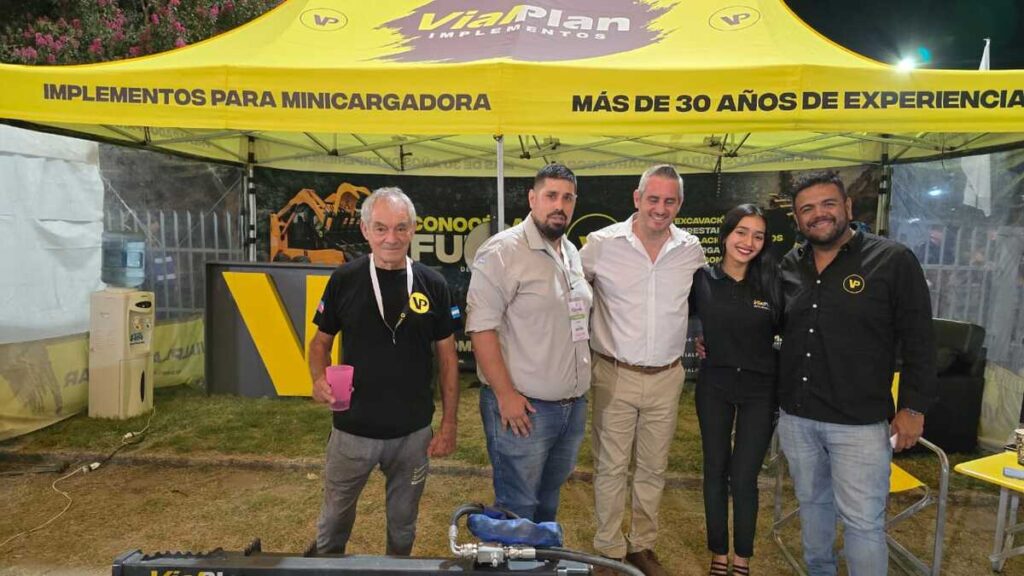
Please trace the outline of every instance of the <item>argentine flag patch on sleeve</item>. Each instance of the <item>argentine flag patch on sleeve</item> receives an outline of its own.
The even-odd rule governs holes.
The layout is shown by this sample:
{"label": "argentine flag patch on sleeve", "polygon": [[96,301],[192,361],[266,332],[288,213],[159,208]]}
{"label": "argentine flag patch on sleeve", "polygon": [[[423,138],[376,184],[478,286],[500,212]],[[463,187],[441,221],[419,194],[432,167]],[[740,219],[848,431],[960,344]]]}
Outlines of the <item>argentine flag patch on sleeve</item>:
{"label": "argentine flag patch on sleeve", "polygon": [[452,319],[456,319],[456,320],[461,318],[461,313],[458,306],[452,306],[450,310]]}

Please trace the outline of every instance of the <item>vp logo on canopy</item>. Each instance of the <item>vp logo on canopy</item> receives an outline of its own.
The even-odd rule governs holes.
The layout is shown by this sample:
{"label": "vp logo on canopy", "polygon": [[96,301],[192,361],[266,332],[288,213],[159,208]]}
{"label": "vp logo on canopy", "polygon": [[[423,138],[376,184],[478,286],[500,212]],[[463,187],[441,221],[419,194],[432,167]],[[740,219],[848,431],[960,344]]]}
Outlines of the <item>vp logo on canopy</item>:
{"label": "vp logo on canopy", "polygon": [[761,18],[761,14],[754,8],[747,6],[732,6],[716,11],[709,20],[709,24],[714,28],[721,31],[735,31],[745,29],[750,27],[757,23]]}
{"label": "vp logo on canopy", "polygon": [[303,12],[300,16],[300,22],[308,28],[318,31],[334,31],[344,28],[348,22],[348,18],[342,13],[332,9],[322,8],[314,8]]}

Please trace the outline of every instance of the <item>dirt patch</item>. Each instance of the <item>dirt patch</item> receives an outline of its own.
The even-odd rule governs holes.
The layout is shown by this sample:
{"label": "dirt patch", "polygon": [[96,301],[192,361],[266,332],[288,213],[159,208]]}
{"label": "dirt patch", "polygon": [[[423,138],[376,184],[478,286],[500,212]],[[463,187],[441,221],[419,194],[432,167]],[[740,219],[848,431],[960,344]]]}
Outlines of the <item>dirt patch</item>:
{"label": "dirt patch", "polygon": [[[109,574],[111,559],[134,548],[149,552],[176,550],[243,549],[254,537],[261,537],[265,551],[300,553],[314,537],[322,490],[319,472],[303,469],[246,468],[136,464],[127,465],[116,461],[90,474],[78,474],[59,485],[73,497],[73,507],[46,529],[15,541],[0,550],[0,574]],[[708,555],[705,548],[703,505],[699,485],[684,483],[666,490],[661,513],[662,534],[657,551],[672,575],[705,575]],[[973,576],[989,572],[986,558],[991,546],[996,502],[989,492],[955,494],[949,510],[944,575]],[[420,515],[415,555],[447,557],[447,526],[451,511],[460,503],[491,500],[490,480],[482,476],[434,474],[428,481]],[[0,540],[44,521],[64,507],[64,499],[49,488],[56,474],[0,476]],[[359,504],[356,528],[348,550],[353,553],[376,554],[384,553],[384,496],[382,476],[373,475]],[[592,484],[574,479],[563,488],[561,516],[568,547],[588,551],[594,533]],[[771,493],[763,490],[755,562],[759,574],[787,574],[791,572],[770,540]],[[899,534],[909,540],[912,551],[924,551],[930,531],[926,518],[922,521],[913,520],[900,527]],[[1024,569],[1024,558],[1010,560],[1006,573]],[[30,467],[24,463],[0,463],[0,471]],[[794,527],[786,535],[798,550],[799,534]]]}

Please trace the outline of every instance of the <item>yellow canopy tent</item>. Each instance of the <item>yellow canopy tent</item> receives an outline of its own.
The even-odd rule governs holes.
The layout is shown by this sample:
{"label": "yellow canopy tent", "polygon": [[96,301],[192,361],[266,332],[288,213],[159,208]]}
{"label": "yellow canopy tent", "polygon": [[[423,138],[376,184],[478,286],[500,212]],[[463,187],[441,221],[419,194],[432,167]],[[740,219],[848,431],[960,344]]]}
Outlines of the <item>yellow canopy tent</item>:
{"label": "yellow canopy tent", "polygon": [[[498,175],[498,222],[504,222],[501,175],[531,175],[546,161],[561,160],[582,175],[637,174],[652,163],[669,162],[689,172],[761,171],[920,161],[1024,146],[1024,71],[902,71],[849,52],[816,34],[777,0],[289,0],[262,17],[229,33],[171,52],[126,61],[63,67],[0,65],[0,121],[136,147],[246,165],[314,171],[424,175]],[[248,226],[250,258],[255,259],[254,226]],[[256,212],[252,193],[246,212],[252,225]]]}
{"label": "yellow canopy tent", "polygon": [[[1024,145],[1024,71],[902,71],[846,51],[805,26],[780,0],[448,0],[290,0],[246,26],[195,45],[145,58],[92,65],[55,67],[0,65],[0,119],[87,137],[215,160],[303,170],[383,173],[468,175],[532,173],[543,161],[562,160],[582,174],[636,173],[652,162],[670,162],[692,172],[787,169],[932,159]],[[503,135],[509,156],[496,163],[493,136]]]}

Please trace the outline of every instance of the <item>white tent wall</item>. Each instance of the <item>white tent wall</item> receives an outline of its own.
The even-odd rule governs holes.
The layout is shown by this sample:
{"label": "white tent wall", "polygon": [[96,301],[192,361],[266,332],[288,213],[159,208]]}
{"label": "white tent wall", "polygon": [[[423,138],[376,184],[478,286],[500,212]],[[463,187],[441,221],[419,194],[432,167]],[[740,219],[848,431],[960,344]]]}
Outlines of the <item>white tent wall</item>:
{"label": "white tent wall", "polygon": [[103,184],[100,176],[98,143],[0,126],[0,231],[0,328],[0,344],[48,338],[87,331],[89,311],[89,293],[100,288],[101,240],[103,229]]}
{"label": "white tent wall", "polygon": [[90,293],[101,288],[101,240],[103,229],[103,185],[100,175],[97,143],[0,126],[0,281],[0,439],[37,429],[86,408],[88,344],[84,334],[88,331]]}

